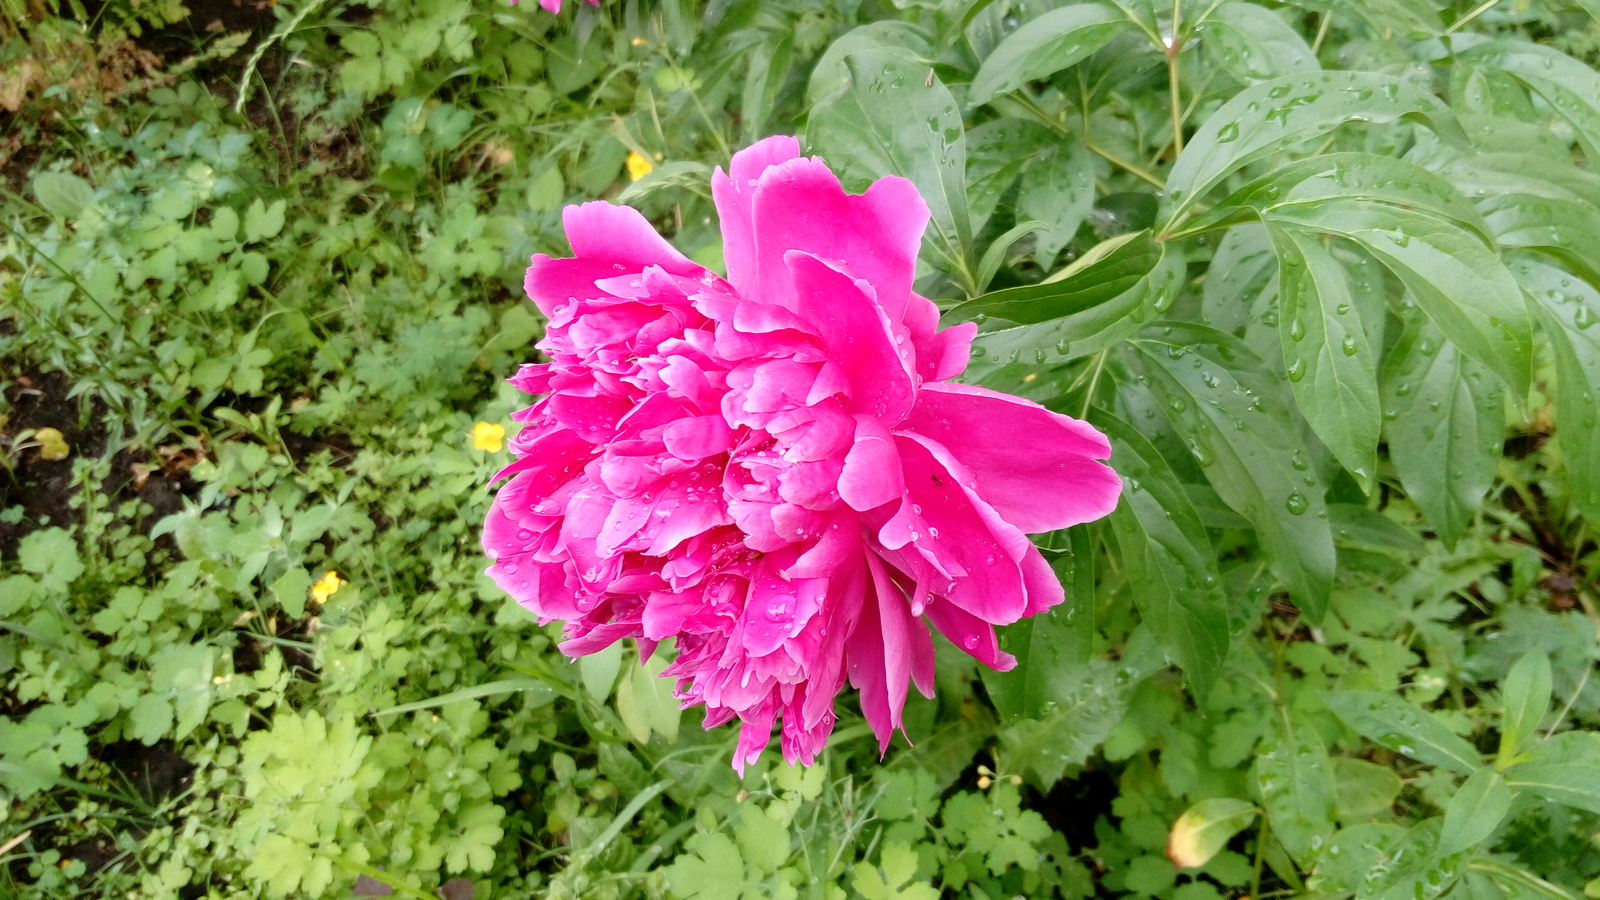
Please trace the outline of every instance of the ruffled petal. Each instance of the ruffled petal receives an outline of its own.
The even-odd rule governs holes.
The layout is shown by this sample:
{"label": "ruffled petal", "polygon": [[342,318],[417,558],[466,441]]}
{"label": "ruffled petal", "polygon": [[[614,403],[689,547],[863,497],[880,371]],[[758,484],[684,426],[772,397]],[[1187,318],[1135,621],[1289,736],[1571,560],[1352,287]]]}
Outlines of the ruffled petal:
{"label": "ruffled petal", "polygon": [[656,265],[675,275],[694,277],[704,274],[705,269],[690,260],[659,235],[639,211],[631,207],[614,205],[603,200],[565,207],[563,211],[563,226],[576,258],[613,264],[618,272],[638,272],[651,265]]}
{"label": "ruffled petal", "polygon": [[754,244],[752,271],[741,274],[740,293],[767,302],[793,307],[795,290],[783,255],[795,249],[843,264],[849,273],[871,284],[886,315],[893,323],[901,321],[911,290],[921,238],[929,218],[929,210],[911,182],[898,176],[879,179],[862,195],[847,195],[836,177],[820,159],[802,157],[769,167],[759,178],[752,205]]}
{"label": "ruffled petal", "polygon": [[1103,435],[1087,423],[1054,413],[1032,401],[982,388],[955,384],[924,384],[916,407],[901,428],[941,443],[974,475],[977,494],[993,506],[1006,521],[1029,533],[1045,532],[1101,518],[1114,510],[1122,485],[1112,468],[1098,461],[1110,457],[1110,444]]}
{"label": "ruffled petal", "polygon": [[794,280],[796,313],[811,324],[824,343],[830,363],[841,370],[848,385],[849,402],[844,406],[849,413],[868,415],[891,427],[903,420],[915,402],[916,389],[911,377],[910,350],[903,334],[897,337],[869,282],[841,272],[835,265],[804,251],[792,251],[784,257]]}
{"label": "ruffled petal", "polygon": [[762,140],[734,154],[727,175],[719,166],[711,178],[713,198],[717,209],[724,241],[724,257],[729,281],[741,294],[760,299],[752,289],[757,268],[753,203],[755,191],[761,176],[769,167],[800,157],[799,141],[791,136],[774,136]]}

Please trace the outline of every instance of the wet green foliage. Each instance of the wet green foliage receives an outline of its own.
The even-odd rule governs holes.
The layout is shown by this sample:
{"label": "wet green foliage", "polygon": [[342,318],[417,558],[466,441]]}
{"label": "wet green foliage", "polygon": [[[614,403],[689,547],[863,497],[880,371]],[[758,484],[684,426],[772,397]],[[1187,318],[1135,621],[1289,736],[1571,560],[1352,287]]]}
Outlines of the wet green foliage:
{"label": "wet green foliage", "polygon": [[[8,4],[0,87],[4,190],[0,207],[0,893],[22,897],[410,897],[791,898],[1086,897],[1564,900],[1600,895],[1600,547],[1600,73],[1600,7],[1588,2],[1007,2],[570,2],[561,16],[487,0],[295,0],[206,32],[208,8]],[[697,261],[721,265],[706,175],[740,145],[780,131],[798,133],[856,188],[890,172],[914,179],[933,209],[918,289],[980,330],[968,378],[1091,420],[1112,438],[1124,501],[1108,520],[1038,538],[1068,589],[1065,605],[1002,631],[1019,669],[997,676],[941,645],[937,698],[908,703],[906,736],[882,760],[850,697],[822,764],[802,771],[768,757],[737,778],[729,729],[705,733],[628,645],[572,663],[555,651],[559,626],[540,626],[485,579],[476,537],[518,394],[501,384],[543,327],[519,289],[530,252],[563,253],[559,207],[598,196],[635,205]],[[32,72],[141,33],[163,50],[149,78],[111,89],[47,88]]]}

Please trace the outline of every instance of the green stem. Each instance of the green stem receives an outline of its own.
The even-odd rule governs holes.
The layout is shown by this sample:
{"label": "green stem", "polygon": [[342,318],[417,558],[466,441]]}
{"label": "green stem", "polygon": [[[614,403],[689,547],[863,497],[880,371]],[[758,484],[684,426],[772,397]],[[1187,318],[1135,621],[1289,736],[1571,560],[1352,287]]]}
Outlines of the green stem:
{"label": "green stem", "polygon": [[1168,62],[1170,99],[1173,134],[1172,141],[1175,157],[1181,154],[1183,149],[1183,139],[1182,134],[1183,116],[1181,100],[1180,55],[1183,44],[1180,28],[1180,0],[1173,0],[1173,11],[1172,35],[1165,49]]}
{"label": "green stem", "polygon": [[1500,0],[1487,0],[1463,16],[1445,30],[1445,34],[1451,34],[1457,31],[1493,7]]}

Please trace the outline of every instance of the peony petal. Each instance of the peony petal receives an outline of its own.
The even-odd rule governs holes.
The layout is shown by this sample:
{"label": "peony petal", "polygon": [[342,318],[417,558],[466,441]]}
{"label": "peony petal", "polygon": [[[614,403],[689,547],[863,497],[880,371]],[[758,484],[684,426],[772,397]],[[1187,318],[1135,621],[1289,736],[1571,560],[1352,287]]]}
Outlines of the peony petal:
{"label": "peony petal", "polygon": [[796,313],[814,326],[814,332],[822,337],[830,363],[841,367],[848,382],[851,401],[845,406],[848,412],[873,416],[891,427],[900,422],[912,408],[916,393],[909,368],[910,351],[902,334],[898,340],[888,318],[877,302],[872,285],[840,272],[834,265],[806,252],[792,251],[783,256],[793,276]]}
{"label": "peony petal", "polygon": [[901,428],[945,445],[976,479],[976,492],[1010,522],[1027,533],[1040,533],[1098,519],[1114,510],[1122,483],[1110,467],[1097,461],[1110,456],[1110,445],[1104,436],[1087,423],[1054,413],[1029,400],[981,388],[954,384],[924,384],[916,407]]}
{"label": "peony petal", "polygon": [[929,620],[947,639],[977,660],[995,671],[1006,672],[1015,667],[1017,660],[1011,655],[1000,650],[994,626],[967,613],[952,603],[935,601],[928,606],[926,613]]}
{"label": "peony petal", "polygon": [[878,179],[864,195],[847,195],[837,178],[821,160],[800,158],[772,166],[763,171],[754,194],[751,217],[754,238],[753,271],[740,273],[739,291],[744,295],[793,308],[795,290],[783,255],[795,249],[841,263],[851,274],[871,284],[890,322],[900,322],[911,291],[921,239],[930,211],[910,181],[894,176]]}
{"label": "peony petal", "polygon": [[[1009,624],[1022,616],[1026,606],[1025,584],[1018,564],[1032,545],[1021,532],[1001,519],[993,509],[965,485],[972,478],[943,448],[915,435],[898,435],[897,444],[907,487],[899,513],[881,528],[879,537],[886,549],[919,554],[951,578],[943,585],[936,585],[933,594],[944,597],[974,615],[993,624]],[[901,566],[902,570],[914,576],[915,566]]]}
{"label": "peony petal", "polygon": [[671,274],[693,277],[703,276],[705,269],[690,260],[659,235],[639,211],[631,207],[614,205],[604,201],[593,201],[583,204],[567,206],[563,211],[563,226],[576,258],[617,265],[617,272],[637,272],[656,264]]}
{"label": "peony petal", "polygon": [[724,239],[724,258],[730,283],[745,296],[760,297],[752,290],[755,285],[756,257],[753,206],[754,195],[761,176],[770,167],[798,157],[800,153],[799,141],[791,136],[772,136],[734,154],[727,174],[719,167],[712,176],[711,185]]}
{"label": "peony petal", "polygon": [[904,481],[894,439],[879,421],[867,416],[858,416],[855,442],[845,457],[844,467],[839,479],[839,495],[851,508],[864,512],[901,498],[904,490]]}
{"label": "peony petal", "polygon": [[685,460],[697,460],[726,453],[734,447],[734,434],[720,414],[678,419],[665,427],[662,438],[667,449],[674,457]]}

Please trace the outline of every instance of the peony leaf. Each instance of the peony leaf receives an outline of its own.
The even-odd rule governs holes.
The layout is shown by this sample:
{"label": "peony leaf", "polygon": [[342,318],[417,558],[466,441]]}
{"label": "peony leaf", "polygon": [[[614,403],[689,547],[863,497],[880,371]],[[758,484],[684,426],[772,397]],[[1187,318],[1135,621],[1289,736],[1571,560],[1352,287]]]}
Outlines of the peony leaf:
{"label": "peony leaf", "polygon": [[1124,488],[1119,504],[1110,520],[1141,617],[1155,638],[1180,664],[1199,703],[1204,701],[1221,670],[1230,646],[1229,607],[1217,566],[1217,553],[1177,477],[1153,445],[1128,423],[1097,409],[1090,420],[1111,438]]}
{"label": "peony leaf", "polygon": [[1310,464],[1309,452],[1291,415],[1281,383],[1241,341],[1212,329],[1188,323],[1164,322],[1148,326],[1133,339],[1123,356],[1134,376],[1147,386],[1223,501],[1251,522],[1276,574],[1309,621],[1320,622],[1326,610],[1335,561],[1333,542],[1325,507],[1325,485]]}
{"label": "peony leaf", "polygon": [[1506,769],[1505,776],[1509,787],[1531,793],[1550,801],[1600,814],[1600,734],[1573,731],[1560,734],[1541,742],[1528,752],[1528,760]]}
{"label": "peony leaf", "polygon": [[1095,588],[1093,565],[1094,545],[1089,526],[1076,526],[1065,532],[1071,551],[1056,558],[1052,566],[1066,590],[1066,600],[1055,608],[999,629],[1001,648],[1017,658],[1017,666],[1009,672],[982,671],[983,682],[995,707],[1007,719],[1046,717],[1063,695],[1071,694],[1075,682],[1085,676],[1094,636]]}
{"label": "peony leaf", "polygon": [[1277,13],[1255,4],[1230,0],[1211,10],[1198,30],[1202,47],[1236,80],[1248,84],[1321,69],[1317,58],[1300,34]]}
{"label": "peony leaf", "polygon": [[1447,218],[1400,206],[1366,201],[1326,200],[1276,208],[1268,217],[1273,221],[1354,240],[1392,271],[1447,338],[1468,356],[1497,372],[1517,396],[1525,396],[1529,386],[1532,355],[1532,322],[1516,284],[1497,254],[1476,236]]}
{"label": "peony leaf", "polygon": [[1299,230],[1268,225],[1268,233],[1279,258],[1279,329],[1291,392],[1312,428],[1366,493],[1371,493],[1377,476],[1377,447],[1381,423],[1375,353],[1358,312],[1348,273],[1318,236]]}
{"label": "peony leaf", "polygon": [[1496,40],[1477,45],[1458,55],[1458,62],[1502,71],[1520,81],[1537,94],[1570,123],[1589,160],[1600,158],[1600,74],[1584,63],[1550,47],[1517,40]]}
{"label": "peony leaf", "polygon": [[972,83],[969,100],[975,106],[987,103],[997,95],[1013,91],[1030,81],[1041,79],[1073,65],[1106,45],[1111,39],[1136,25],[1121,11],[1105,3],[1077,3],[1045,13],[1027,22],[1008,36],[987,56]]}
{"label": "peony leaf", "polygon": [[1162,213],[1158,219],[1167,230],[1194,204],[1243,166],[1323,135],[1352,119],[1381,125],[1403,119],[1420,121],[1454,142],[1466,144],[1465,136],[1448,107],[1423,89],[1385,74],[1358,72],[1325,72],[1289,76],[1243,89],[1206,120],[1186,146],[1167,179]]}
{"label": "peony leaf", "polygon": [[1037,235],[1035,260],[1041,267],[1050,268],[1063,247],[1072,241],[1095,200],[1094,173],[1089,153],[1077,138],[1056,141],[1053,151],[1043,158],[1034,160],[1023,173],[1019,190],[1018,211],[1020,218],[1045,222],[1050,227]]}
{"label": "peony leaf", "polygon": [[954,273],[967,269],[971,240],[965,193],[966,148],[961,112],[953,96],[927,64],[890,49],[864,49],[845,56],[844,63],[851,75],[834,93],[817,101],[808,120],[807,139],[812,151],[823,157],[852,190],[884,175],[898,175],[913,181],[930,209],[931,221],[924,243],[944,269]]}
{"label": "peony leaf", "polygon": [[1600,289],[1533,258],[1512,260],[1510,270],[1523,287],[1551,345],[1559,388],[1555,398],[1560,443],[1574,503],[1590,523],[1600,523],[1600,467],[1584,462],[1600,459],[1600,372],[1600,328],[1593,327],[1600,321]]}
{"label": "peony leaf", "polygon": [[1453,546],[1467,527],[1494,478],[1504,424],[1502,388],[1484,368],[1458,351],[1431,322],[1417,316],[1387,356],[1382,377],[1384,432],[1402,485],[1448,546]]}

